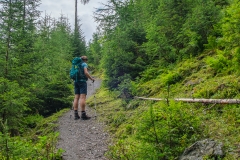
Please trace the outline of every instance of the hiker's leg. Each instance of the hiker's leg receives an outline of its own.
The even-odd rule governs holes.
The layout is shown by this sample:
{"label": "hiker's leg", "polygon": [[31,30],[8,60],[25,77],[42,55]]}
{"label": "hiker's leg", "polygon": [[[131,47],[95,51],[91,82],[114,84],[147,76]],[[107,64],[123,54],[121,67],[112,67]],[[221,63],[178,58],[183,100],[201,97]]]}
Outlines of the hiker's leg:
{"label": "hiker's leg", "polygon": [[74,106],[74,110],[78,110],[78,104],[80,96],[81,92],[80,94],[81,91],[80,88],[81,90],[80,85],[78,82],[74,82],[74,92],[75,94],[73,106]]}
{"label": "hiker's leg", "polygon": [[80,95],[80,87],[78,83],[79,82],[74,82],[74,89],[75,95],[73,104],[74,110],[74,116],[75,118],[74,119],[76,120],[80,118],[80,116],[78,114],[78,106]]}
{"label": "hiker's leg", "polygon": [[83,120],[87,120],[91,118],[92,117],[87,116],[85,109],[86,103],[86,94],[80,94],[80,100],[81,114],[81,119]]}
{"label": "hiker's leg", "polygon": [[75,96],[73,104],[74,110],[78,110],[78,104],[80,96],[79,94],[75,94]]}
{"label": "hiker's leg", "polygon": [[85,111],[86,100],[87,90],[87,83],[86,82],[82,82],[80,86],[80,105],[81,111]]}
{"label": "hiker's leg", "polygon": [[81,117],[79,115],[78,112],[78,104],[80,96],[79,94],[75,94],[74,103],[73,101],[74,113],[74,119],[77,120]]}
{"label": "hiker's leg", "polygon": [[87,120],[91,118],[92,117],[87,116],[85,110],[86,102],[87,88],[87,83],[85,82],[86,83],[82,83],[80,89],[80,101],[81,115],[81,119],[83,120]]}
{"label": "hiker's leg", "polygon": [[86,101],[86,94],[80,94],[80,106],[81,110],[80,108],[81,111],[85,111]]}

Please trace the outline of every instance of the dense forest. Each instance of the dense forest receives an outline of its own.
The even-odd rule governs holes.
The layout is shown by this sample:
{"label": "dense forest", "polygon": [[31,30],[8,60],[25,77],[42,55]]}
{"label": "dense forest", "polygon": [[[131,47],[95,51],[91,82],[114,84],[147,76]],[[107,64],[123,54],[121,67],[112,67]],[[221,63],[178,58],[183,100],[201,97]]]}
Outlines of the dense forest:
{"label": "dense forest", "polygon": [[[93,35],[92,40],[86,43],[81,28],[81,21],[77,19],[74,30],[72,30],[67,18],[60,14],[57,20],[47,15],[41,18],[38,9],[41,0],[1,0],[0,5],[0,115],[0,159],[26,159],[30,157],[34,159],[58,159],[63,151],[54,149],[58,134],[52,132],[56,126],[53,122],[62,114],[64,108],[70,108],[72,99],[72,82],[68,76],[72,58],[76,56],[88,55],[90,71],[103,79],[103,87],[97,94],[97,99],[102,99],[98,110],[105,113],[100,119],[106,123],[114,141],[107,154],[110,159],[154,159],[169,160],[178,159],[186,147],[199,140],[206,138],[211,138],[223,143],[225,155],[217,158],[232,160],[240,158],[240,109],[238,104],[195,104],[176,102],[172,99],[177,97],[192,98],[240,99],[240,80],[239,76],[240,58],[240,2],[236,0],[125,0],[110,0],[94,13],[94,18],[99,24],[97,30]],[[168,100],[159,102],[133,99],[137,96],[163,98]],[[205,157],[205,159],[212,159],[217,157]],[[92,105],[91,99],[87,102]]]}

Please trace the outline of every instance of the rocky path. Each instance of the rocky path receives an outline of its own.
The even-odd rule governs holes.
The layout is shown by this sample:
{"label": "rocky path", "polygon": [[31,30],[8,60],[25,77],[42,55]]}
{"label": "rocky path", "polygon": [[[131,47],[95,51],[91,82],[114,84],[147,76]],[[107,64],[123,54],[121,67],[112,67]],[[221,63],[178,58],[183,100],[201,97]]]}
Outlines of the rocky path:
{"label": "rocky path", "polygon": [[[108,141],[109,137],[107,133],[103,131],[104,126],[97,121],[97,117],[95,117],[95,110],[86,106],[86,111],[88,115],[92,117],[90,120],[74,120],[73,111],[74,110],[70,110],[61,117],[60,117],[58,122],[59,124],[59,130],[60,134],[58,143],[56,148],[61,148],[66,151],[62,155],[63,160],[108,160],[104,155],[108,148]],[[94,87],[92,82],[88,82],[88,91],[87,98],[95,93],[95,90],[101,86],[101,80],[97,79],[94,83]]]}

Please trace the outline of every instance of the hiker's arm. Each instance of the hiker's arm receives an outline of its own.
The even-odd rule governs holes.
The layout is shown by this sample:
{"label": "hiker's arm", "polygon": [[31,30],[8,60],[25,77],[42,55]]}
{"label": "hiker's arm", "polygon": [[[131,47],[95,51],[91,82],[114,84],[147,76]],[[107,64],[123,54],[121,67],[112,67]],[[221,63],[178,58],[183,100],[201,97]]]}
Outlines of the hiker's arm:
{"label": "hiker's arm", "polygon": [[94,82],[96,80],[92,77],[91,77],[89,73],[87,68],[85,66],[84,70],[84,73],[87,77],[88,78]]}

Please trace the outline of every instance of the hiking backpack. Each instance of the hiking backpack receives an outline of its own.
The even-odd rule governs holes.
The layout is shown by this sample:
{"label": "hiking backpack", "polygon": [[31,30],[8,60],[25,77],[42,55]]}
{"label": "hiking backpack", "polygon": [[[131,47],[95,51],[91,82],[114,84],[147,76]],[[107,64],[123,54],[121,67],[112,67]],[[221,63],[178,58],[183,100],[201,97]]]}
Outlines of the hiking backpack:
{"label": "hiking backpack", "polygon": [[81,80],[87,80],[87,78],[84,73],[84,69],[82,65],[83,61],[80,57],[77,57],[73,59],[72,62],[72,68],[70,70],[70,77],[71,79],[76,81]]}

